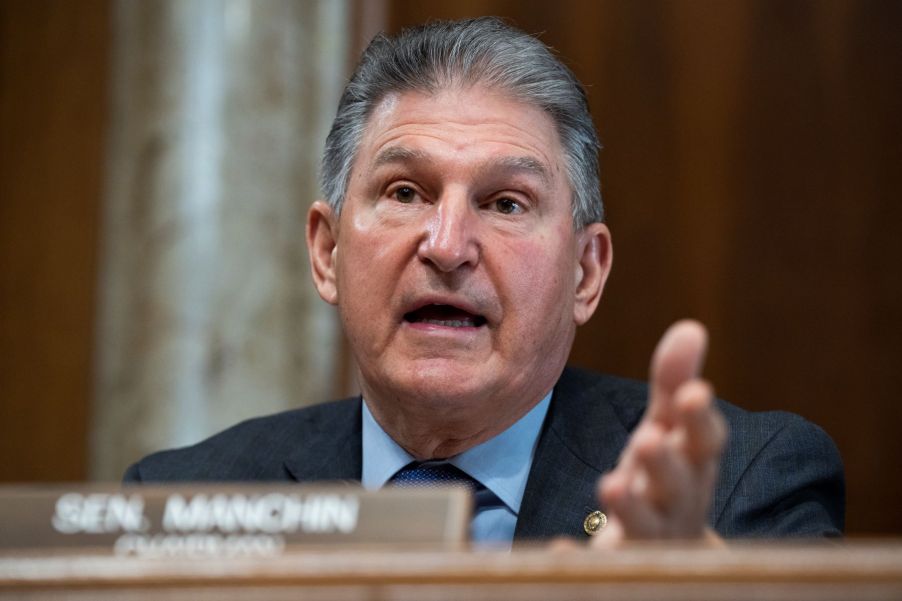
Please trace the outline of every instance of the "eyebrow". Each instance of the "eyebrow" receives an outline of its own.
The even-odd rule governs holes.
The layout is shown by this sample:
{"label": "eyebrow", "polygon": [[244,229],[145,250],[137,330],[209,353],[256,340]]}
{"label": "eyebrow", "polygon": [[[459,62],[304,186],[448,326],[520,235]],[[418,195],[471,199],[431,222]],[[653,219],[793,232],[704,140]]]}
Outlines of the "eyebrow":
{"label": "eyebrow", "polygon": [[489,162],[488,168],[502,168],[508,170],[527,172],[540,178],[545,184],[551,184],[551,178],[549,170],[544,163],[534,158],[526,156],[507,156]]}
{"label": "eyebrow", "polygon": [[[546,185],[551,182],[550,170],[544,163],[532,157],[526,156],[504,156],[496,159],[491,159],[486,161],[477,168],[481,172],[487,172],[499,170],[524,172],[539,177]],[[383,150],[379,152],[373,162],[372,170],[391,164],[422,163],[431,163],[431,156],[426,152],[401,146],[395,146]]]}
{"label": "eyebrow", "polygon": [[395,146],[383,150],[378,153],[373,163],[372,169],[376,169],[385,165],[396,163],[404,163],[428,161],[429,155],[425,152],[400,146]]}

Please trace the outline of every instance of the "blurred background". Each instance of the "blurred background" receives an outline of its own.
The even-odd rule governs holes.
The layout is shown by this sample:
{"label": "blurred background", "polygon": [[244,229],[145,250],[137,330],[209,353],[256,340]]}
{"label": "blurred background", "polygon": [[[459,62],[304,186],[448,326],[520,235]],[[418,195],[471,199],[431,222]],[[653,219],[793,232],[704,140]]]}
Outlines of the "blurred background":
{"label": "blurred background", "polygon": [[196,441],[243,418],[344,395],[354,390],[351,365],[332,310],[311,291],[303,239],[305,209],[315,197],[318,156],[345,79],[370,36],[432,19],[499,14],[553,46],[586,85],[602,142],[603,193],[615,244],[614,270],[598,314],[577,336],[572,363],[642,379],[654,344],[668,324],[681,317],[699,318],[711,329],[711,348],[706,372],[722,397],[749,409],[781,409],[800,413],[829,431],[843,453],[848,479],[848,533],[861,536],[902,534],[902,398],[902,201],[902,2],[850,0],[620,1],[190,0],[124,1],[2,0],[0,12],[0,482],[116,480],[127,465],[152,450]]}

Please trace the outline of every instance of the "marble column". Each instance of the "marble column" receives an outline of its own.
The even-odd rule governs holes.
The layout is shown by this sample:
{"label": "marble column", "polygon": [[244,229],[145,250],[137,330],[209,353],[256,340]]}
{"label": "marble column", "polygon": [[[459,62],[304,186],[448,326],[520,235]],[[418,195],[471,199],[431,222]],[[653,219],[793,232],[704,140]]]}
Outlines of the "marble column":
{"label": "marble column", "polygon": [[349,65],[349,0],[296,1],[292,0],[125,0],[115,3],[111,115],[96,357],[97,374],[93,421],[91,470],[94,480],[118,480],[127,464],[156,449],[192,443],[244,418],[323,400],[331,395],[339,369],[337,320],[333,309],[318,298],[310,282],[304,239],[305,211],[318,194],[316,176],[320,154]]}

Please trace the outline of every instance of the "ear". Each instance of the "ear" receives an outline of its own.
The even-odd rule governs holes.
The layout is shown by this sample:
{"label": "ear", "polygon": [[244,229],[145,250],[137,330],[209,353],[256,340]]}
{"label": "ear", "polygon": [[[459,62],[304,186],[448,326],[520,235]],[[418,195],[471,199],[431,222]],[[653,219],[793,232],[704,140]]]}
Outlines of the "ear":
{"label": "ear", "polygon": [[613,252],[610,231],[604,223],[596,222],[588,225],[577,233],[577,259],[575,287],[574,320],[577,325],[582,325],[590,319],[596,309],[601,298],[604,286],[612,268]]}
{"label": "ear", "polygon": [[338,294],[336,282],[336,263],[338,224],[337,216],[329,205],[322,201],[315,201],[307,213],[306,238],[311,267],[311,271],[315,286],[322,299],[331,304],[338,304]]}

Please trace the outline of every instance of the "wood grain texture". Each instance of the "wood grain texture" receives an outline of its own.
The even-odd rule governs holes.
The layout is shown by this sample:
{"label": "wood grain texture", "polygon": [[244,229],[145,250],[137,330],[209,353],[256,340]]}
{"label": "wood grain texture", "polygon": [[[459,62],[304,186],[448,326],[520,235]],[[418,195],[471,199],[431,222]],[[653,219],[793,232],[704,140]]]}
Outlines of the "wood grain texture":
{"label": "wood grain texture", "polygon": [[0,598],[133,599],[273,599],[436,600],[454,599],[491,600],[603,599],[628,600],[676,599],[683,600],[746,599],[793,600],[898,599],[902,591],[902,553],[898,544],[860,544],[843,546],[810,546],[762,545],[733,549],[728,552],[673,545],[666,547],[649,546],[605,552],[583,550],[561,553],[533,550],[514,553],[364,552],[352,549],[328,553],[290,552],[277,557],[196,559],[162,558],[147,560],[85,555],[0,557]]}
{"label": "wood grain texture", "polygon": [[106,71],[109,36],[105,0],[78,2],[0,2],[0,358],[0,481],[34,480],[53,481],[82,479],[86,472],[86,424],[92,377],[91,366],[96,275],[96,255],[102,180],[103,142],[107,100]]}

